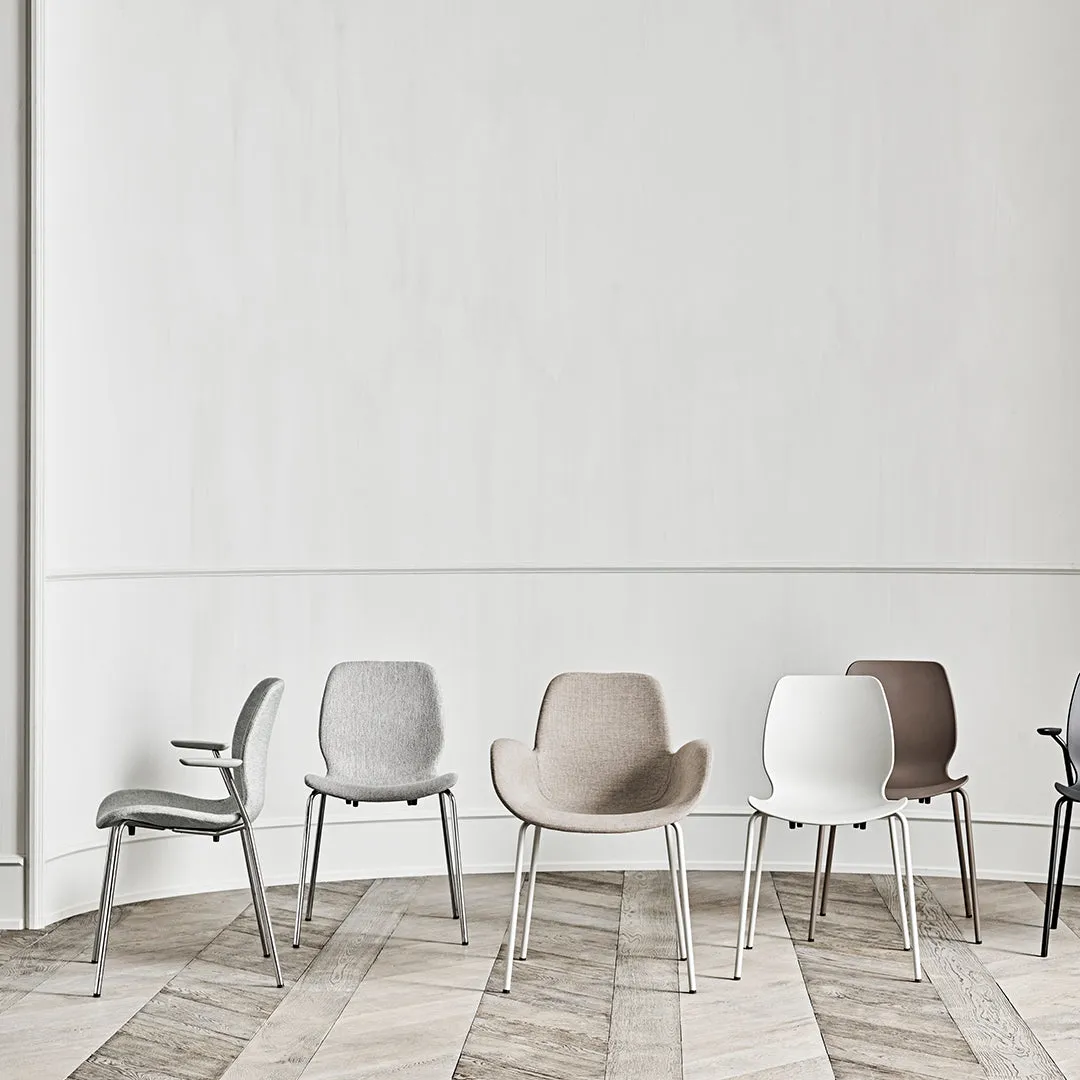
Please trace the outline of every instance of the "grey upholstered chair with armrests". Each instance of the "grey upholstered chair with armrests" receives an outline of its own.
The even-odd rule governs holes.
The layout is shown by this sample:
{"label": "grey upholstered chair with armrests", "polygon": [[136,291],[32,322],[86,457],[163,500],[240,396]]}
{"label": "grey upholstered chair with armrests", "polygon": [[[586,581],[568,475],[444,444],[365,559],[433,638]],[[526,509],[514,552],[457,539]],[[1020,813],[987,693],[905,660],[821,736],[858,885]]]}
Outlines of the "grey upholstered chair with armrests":
{"label": "grey upholstered chair with armrests", "polygon": [[[311,790],[307,804],[298,889],[293,947],[300,947],[302,912],[307,922],[312,915],[327,796],[337,798],[356,807],[362,802],[404,802],[415,806],[420,798],[438,794],[453,919],[460,919],[461,944],[468,945],[468,938],[457,809],[452,789],[458,780],[456,773],[440,773],[437,768],[444,738],[439,690],[433,669],[425,663],[410,661],[352,661],[337,664],[329,673],[323,694],[319,731],[320,748],[328,769],[325,776],[308,774],[304,782]],[[314,802],[319,797],[319,807],[306,908],[303,903]]]}
{"label": "grey upholstered chair with armrests", "polygon": [[674,753],[669,748],[668,726],[659,683],[645,674],[576,672],[557,675],[548,685],[540,710],[533,749],[512,739],[499,739],[491,746],[491,770],[495,791],[506,808],[522,822],[518,834],[504,993],[510,993],[526,832],[531,824],[534,830],[520,958],[526,960],[536,882],[537,857],[542,830],[602,834],[626,833],[664,828],[674,902],[679,959],[686,960],[689,992],[696,992],[696,984],[682,821],[703,793],[711,767],[711,747],[701,739],[686,744]]}
{"label": "grey upholstered chair with armrests", "polygon": [[234,727],[230,758],[222,758],[220,753],[230,747],[226,742],[174,739],[171,745],[182,749],[211,751],[212,757],[180,758],[183,766],[219,769],[228,793],[227,798],[206,799],[175,792],[147,789],[126,789],[113,792],[102,801],[97,814],[96,827],[111,829],[102,887],[97,928],[92,958],[97,967],[94,997],[101,994],[122,835],[125,827],[132,836],[137,828],[210,836],[215,841],[234,832],[240,834],[264,956],[272,958],[278,988],[283,982],[252,827],[264,804],[269,741],[284,689],[283,680],[268,677],[257,684],[249,694]]}

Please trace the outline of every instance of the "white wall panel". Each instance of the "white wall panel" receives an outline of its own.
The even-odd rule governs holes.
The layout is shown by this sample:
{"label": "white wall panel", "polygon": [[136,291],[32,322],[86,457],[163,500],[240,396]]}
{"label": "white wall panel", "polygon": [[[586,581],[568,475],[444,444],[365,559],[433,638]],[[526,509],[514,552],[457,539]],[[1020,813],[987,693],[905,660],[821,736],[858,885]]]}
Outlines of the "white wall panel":
{"label": "white wall panel", "polygon": [[[939,658],[951,673],[961,735],[954,767],[970,775],[974,811],[1030,833],[1022,862],[1014,861],[1016,841],[998,832],[999,847],[979,852],[981,867],[1035,873],[1044,858],[1043,832],[1025,823],[1047,820],[1061,764],[1056,748],[1034,734],[1038,724],[1063,722],[1076,672],[1080,621],[1080,576],[891,574],[692,574],[654,573],[303,576],[52,582],[48,590],[46,853],[52,862],[103,843],[93,816],[101,795],[124,786],[164,786],[217,795],[219,779],[183,769],[168,741],[178,736],[227,737],[247,690],[265,674],[284,677],[287,687],[272,743],[269,791],[262,824],[276,835],[267,873],[279,881],[294,878],[304,801],[303,774],[318,769],[317,724],[323,679],[335,661],[352,658],[420,658],[434,664],[441,682],[448,730],[444,763],[461,774],[457,795],[466,820],[502,816],[488,777],[488,744],[504,734],[530,740],[544,687],[551,676],[565,669],[642,670],[656,674],[665,688],[675,743],[702,736],[713,742],[716,763],[702,809],[729,812],[768,787],[760,763],[760,738],[771,685],[782,672],[841,672],[852,659],[878,656]],[[434,807],[339,810],[349,820],[394,818],[383,837],[357,825],[356,840],[332,863],[343,877],[390,866],[437,871],[441,854],[437,824],[418,832],[409,822]],[[188,889],[213,887],[221,860],[204,862],[170,848],[183,862],[171,868],[163,854],[149,861],[139,887],[148,893],[181,875]],[[700,835],[694,862],[736,862],[742,850],[737,827]],[[95,904],[99,880],[88,872],[56,896],[51,869],[48,910]],[[505,845],[464,850],[466,869],[509,868],[513,841],[507,831]],[[570,862],[611,858],[605,846],[567,836],[549,854]],[[838,858],[889,863],[887,845],[862,849],[849,840]],[[934,867],[950,866],[951,824],[936,825]],[[628,850],[636,858],[664,857],[654,838]],[[488,827],[469,824],[479,846]]]}
{"label": "white wall panel", "polygon": [[1080,541],[1080,504],[1068,497],[1080,448],[1078,401],[1080,128],[1074,123],[1080,10],[1074,3],[808,2],[634,2],[299,3],[288,0],[137,3],[49,4],[46,13],[45,227],[48,324],[48,569],[152,567],[793,564],[1075,564]]}
{"label": "white wall panel", "polygon": [[[384,3],[101,1],[44,6],[43,227],[46,414],[45,911],[56,914],[96,903],[100,840],[92,816],[102,793],[135,782],[217,790],[174,764],[169,737],[227,732],[249,686],[268,673],[287,679],[263,827],[269,877],[295,875],[303,772],[318,765],[315,731],[322,678],[337,659],[420,656],[439,669],[450,727],[446,761],[460,771],[468,868],[507,867],[509,831],[490,790],[486,747],[499,734],[529,735],[546,680],[564,668],[643,669],[663,680],[677,738],[710,737],[717,771],[690,848],[697,865],[731,865],[742,850],[735,808],[762,783],[758,740],[770,686],[783,671],[839,671],[856,656],[936,657],[949,667],[962,719],[958,769],[970,772],[986,872],[1038,874],[1056,758],[1032,728],[1061,718],[1078,665],[1080,505],[1071,495],[1078,452],[1080,131],[1074,121],[1080,8],[1074,2],[818,0]],[[397,821],[334,827],[353,844],[326,856],[334,875],[438,868],[438,840],[397,809]],[[134,843],[122,896],[241,882],[222,845],[204,859],[192,839]],[[606,573],[614,567],[1054,567],[1062,573]],[[550,847],[561,864],[655,860],[648,838],[609,848],[567,836]],[[950,866],[950,825],[919,821],[924,868]],[[886,865],[888,855],[856,836],[839,849],[847,865]],[[452,573],[466,567],[595,567],[595,573]],[[802,833],[777,839],[779,859],[798,862]],[[430,568],[436,573],[335,573],[342,569]]]}

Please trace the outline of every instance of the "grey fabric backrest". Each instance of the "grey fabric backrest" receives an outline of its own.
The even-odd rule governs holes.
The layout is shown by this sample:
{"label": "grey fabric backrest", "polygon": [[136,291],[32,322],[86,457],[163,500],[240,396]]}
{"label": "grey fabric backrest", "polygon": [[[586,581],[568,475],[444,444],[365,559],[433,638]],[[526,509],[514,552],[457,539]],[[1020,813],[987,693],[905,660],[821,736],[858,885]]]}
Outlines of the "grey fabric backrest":
{"label": "grey fabric backrest", "polygon": [[284,682],[278,678],[268,678],[259,682],[250,693],[242,708],[234,729],[232,748],[232,756],[243,760],[243,766],[236,770],[237,787],[249,817],[253,822],[261,812],[265,800],[267,761],[270,738],[284,689]]}
{"label": "grey fabric backrest", "polygon": [[662,802],[672,770],[668,726],[660,686],[655,679],[645,674],[576,672],[557,675],[550,683],[543,698],[535,736],[540,786],[549,799],[563,809],[583,813],[629,813]]}
{"label": "grey fabric backrest", "polygon": [[1080,770],[1080,675],[1078,675],[1073,690],[1068,713],[1066,732],[1066,738],[1069,754],[1075,766]]}
{"label": "grey fabric backrest", "polygon": [[319,730],[320,745],[329,777],[352,782],[382,784],[433,776],[443,747],[443,728],[440,697],[434,671],[427,663],[412,661],[351,661],[337,664],[330,672],[324,689]]}

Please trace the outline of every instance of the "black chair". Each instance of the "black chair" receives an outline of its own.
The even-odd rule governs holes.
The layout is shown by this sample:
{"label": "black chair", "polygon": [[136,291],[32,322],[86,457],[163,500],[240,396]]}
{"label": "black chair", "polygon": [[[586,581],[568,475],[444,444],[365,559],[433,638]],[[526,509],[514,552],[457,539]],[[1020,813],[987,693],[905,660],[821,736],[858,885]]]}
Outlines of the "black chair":
{"label": "black chair", "polygon": [[[1048,956],[1050,931],[1056,929],[1059,916],[1073,804],[1080,799],[1080,788],[1076,763],[1080,758],[1080,675],[1074,685],[1068,713],[1065,739],[1061,727],[1039,727],[1038,734],[1050,737],[1062,748],[1067,782],[1054,785],[1060,794],[1054,810],[1041,953],[1042,957]],[[1058,852],[1059,840],[1059,829],[1064,809],[1064,826],[1060,833],[1060,856]]]}

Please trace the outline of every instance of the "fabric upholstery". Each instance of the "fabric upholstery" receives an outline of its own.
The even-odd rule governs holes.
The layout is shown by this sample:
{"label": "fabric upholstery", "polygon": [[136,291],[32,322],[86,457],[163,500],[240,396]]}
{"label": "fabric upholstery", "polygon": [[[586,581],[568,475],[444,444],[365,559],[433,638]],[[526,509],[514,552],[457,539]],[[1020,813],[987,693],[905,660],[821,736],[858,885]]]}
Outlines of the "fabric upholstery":
{"label": "fabric upholstery", "polygon": [[[108,828],[124,822],[168,829],[197,829],[207,831],[230,828],[240,822],[240,815],[231,796],[218,799],[206,799],[175,792],[152,789],[136,788],[116,791],[108,795],[99,806],[96,822],[98,828]],[[270,678],[263,680],[253,688],[242,708],[234,729],[232,744],[233,757],[243,759],[244,765],[232,771],[249,817],[253,822],[261,812],[265,799],[266,771],[269,742],[284,688],[283,680]]]}
{"label": "fabric upholstery", "polygon": [[499,739],[491,747],[491,772],[496,793],[508,810],[522,820],[559,831],[603,833],[642,831],[682,820],[700,798],[708,778],[712,755],[708,744],[699,740],[686,744],[676,753],[670,752],[667,722],[659,684],[651,676],[633,673],[576,673],[559,674],[549,685],[542,701],[533,750],[514,740]]}
{"label": "fabric upholstery", "polygon": [[110,828],[115,825],[127,822],[166,829],[176,828],[223,829],[231,828],[241,822],[233,798],[205,799],[174,792],[150,789],[125,789],[112,792],[101,802],[97,814],[96,823],[98,828]]}
{"label": "fabric upholstery", "polygon": [[433,669],[425,663],[413,661],[350,661],[337,664],[329,674],[324,691],[319,728],[320,747],[327,767],[326,777],[308,775],[304,782],[315,791],[354,801],[371,802],[408,801],[450,789],[456,782],[457,774],[437,772],[444,737],[439,690]]}
{"label": "fabric upholstery", "polygon": [[312,774],[305,775],[305,784],[313,790],[334,797],[356,802],[394,802],[415,800],[449,790],[457,783],[458,777],[456,773],[443,773],[427,779],[410,782],[403,781],[385,785],[368,785],[357,783],[349,783],[338,779]]}

